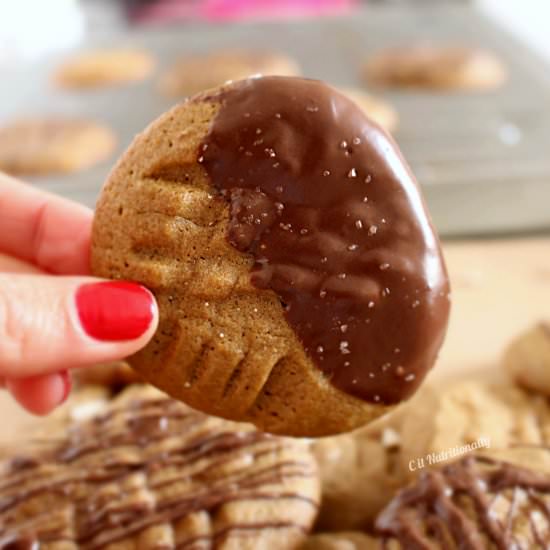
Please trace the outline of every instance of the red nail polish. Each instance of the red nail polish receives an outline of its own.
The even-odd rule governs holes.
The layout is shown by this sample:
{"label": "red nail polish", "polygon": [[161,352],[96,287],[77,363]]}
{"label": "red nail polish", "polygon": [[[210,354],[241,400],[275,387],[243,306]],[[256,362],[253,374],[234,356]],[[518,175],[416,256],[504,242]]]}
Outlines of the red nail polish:
{"label": "red nail polish", "polygon": [[76,294],[76,305],[82,327],[89,336],[100,341],[122,341],[136,339],[145,333],[153,321],[155,304],[153,296],[147,289],[138,284],[122,281],[105,282],[85,284],[79,288]]}
{"label": "red nail polish", "polygon": [[63,382],[64,386],[64,394],[63,396],[60,404],[65,402],[69,396],[71,392],[72,388],[72,378],[69,372],[69,371],[65,370],[58,373]]}

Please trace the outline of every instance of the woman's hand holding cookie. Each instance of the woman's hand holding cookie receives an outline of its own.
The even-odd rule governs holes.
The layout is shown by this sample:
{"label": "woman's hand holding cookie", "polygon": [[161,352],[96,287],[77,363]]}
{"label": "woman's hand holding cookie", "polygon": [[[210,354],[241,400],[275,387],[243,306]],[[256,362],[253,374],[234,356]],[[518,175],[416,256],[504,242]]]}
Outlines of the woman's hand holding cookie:
{"label": "woman's hand holding cookie", "polygon": [[70,391],[69,369],[122,358],[135,352],[146,344],[156,329],[158,316],[156,303],[151,293],[140,285],[123,281],[106,281],[89,276],[89,256],[92,212],[84,207],[39,191],[0,174],[0,380],[23,407],[36,414],[45,414],[63,402]]}

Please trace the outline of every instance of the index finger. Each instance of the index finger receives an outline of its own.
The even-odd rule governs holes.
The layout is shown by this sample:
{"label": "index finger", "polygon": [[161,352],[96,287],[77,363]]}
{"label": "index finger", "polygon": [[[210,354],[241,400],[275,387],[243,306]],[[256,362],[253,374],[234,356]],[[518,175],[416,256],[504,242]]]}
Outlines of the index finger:
{"label": "index finger", "polygon": [[33,188],[0,172],[0,252],[10,255],[31,263],[46,271],[57,274],[87,274],[89,270],[89,255],[93,212],[86,207],[62,198]]}

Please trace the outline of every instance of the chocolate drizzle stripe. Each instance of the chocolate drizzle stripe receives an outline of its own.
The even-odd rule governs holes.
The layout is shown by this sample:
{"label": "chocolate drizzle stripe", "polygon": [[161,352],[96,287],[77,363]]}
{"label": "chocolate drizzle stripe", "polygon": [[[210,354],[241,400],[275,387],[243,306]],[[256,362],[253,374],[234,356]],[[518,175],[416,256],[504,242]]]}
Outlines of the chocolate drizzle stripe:
{"label": "chocolate drizzle stripe", "polygon": [[284,77],[263,77],[236,82],[200,99],[219,105],[207,135],[197,151],[197,161],[204,167],[213,186],[229,204],[230,218],[227,237],[231,245],[254,259],[249,281],[260,290],[271,290],[279,297],[286,320],[313,364],[322,371],[336,388],[368,402],[392,404],[411,396],[434,362],[445,333],[449,309],[449,285],[438,241],[431,225],[417,183],[393,141],[351,101],[319,81]]}

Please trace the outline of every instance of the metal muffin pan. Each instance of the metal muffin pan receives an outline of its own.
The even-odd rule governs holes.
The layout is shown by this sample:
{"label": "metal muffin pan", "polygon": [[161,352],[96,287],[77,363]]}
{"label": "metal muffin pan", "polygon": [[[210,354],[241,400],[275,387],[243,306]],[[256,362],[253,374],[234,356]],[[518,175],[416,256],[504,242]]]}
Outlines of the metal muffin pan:
{"label": "metal muffin pan", "polygon": [[62,58],[52,58],[31,66],[22,66],[4,73],[0,96],[0,123],[22,116],[47,115],[80,116],[104,122],[113,128],[119,139],[118,150],[109,161],[81,173],[30,180],[38,186],[93,206],[110,168],[135,135],[174,103],[157,93],[155,79],[179,54],[231,47],[273,49],[288,53],[300,63],[306,76],[323,79],[335,85],[364,87],[359,76],[361,64],[368,55],[384,47],[425,42],[479,46],[494,51],[508,67],[510,78],[500,90],[488,93],[433,93],[402,91],[374,91],[394,104],[400,114],[400,126],[394,135],[422,185],[436,225],[443,235],[466,235],[550,229],[550,67],[524,46],[468,5],[433,5],[429,3],[421,6],[370,6],[351,16],[280,23],[176,26],[131,30],[114,35],[91,38],[83,47],[136,46],[150,50],[158,57],[159,67],[153,79],[127,86],[83,92],[71,92],[55,89],[50,80],[51,73]]}

